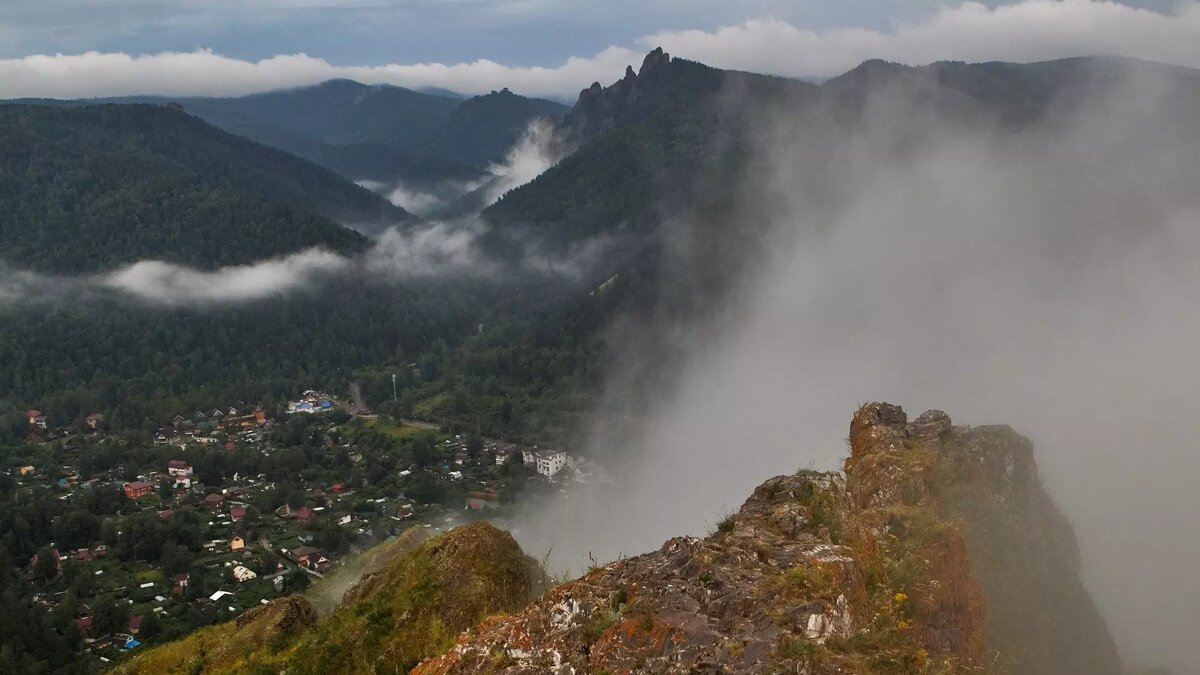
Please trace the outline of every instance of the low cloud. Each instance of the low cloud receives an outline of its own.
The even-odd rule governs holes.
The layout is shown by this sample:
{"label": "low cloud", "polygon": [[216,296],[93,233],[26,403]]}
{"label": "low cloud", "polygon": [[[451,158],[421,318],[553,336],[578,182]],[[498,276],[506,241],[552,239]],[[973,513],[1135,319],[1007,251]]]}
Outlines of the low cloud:
{"label": "low cloud", "polygon": [[447,199],[464,194],[479,185],[455,181],[447,184],[427,187],[411,185],[404,181],[389,183],[371,180],[359,180],[357,184],[386,198],[393,204],[419,216],[425,216],[446,203]]}
{"label": "low cloud", "polygon": [[[91,276],[67,276],[32,272],[0,260],[0,307],[107,294],[162,307],[251,302],[311,288],[336,275],[345,276],[359,274],[396,283],[418,278],[458,276],[504,280],[518,273],[577,279],[583,269],[597,262],[612,241],[603,237],[581,243],[565,254],[546,256],[536,241],[519,241],[520,258],[504,261],[487,254],[480,242],[490,227],[475,214],[453,221],[430,221],[417,226],[391,226],[378,233],[367,251],[351,258],[316,247],[250,264],[204,270],[160,260],[144,260]],[[481,208],[548,169],[566,153],[565,146],[556,139],[552,123],[536,119],[508,153],[505,162],[489,168],[496,177],[485,185],[467,182],[441,187],[443,195],[414,191],[401,184],[390,189],[392,198],[418,199],[429,208],[444,204],[444,200],[477,189],[486,192]],[[388,191],[383,183],[363,181],[358,184],[375,191]]]}
{"label": "low cloud", "polygon": [[831,76],[847,71],[867,59],[878,58],[913,65],[921,65],[941,60],[1027,62],[1085,55],[1119,55],[1200,68],[1200,2],[1182,2],[1172,15],[1107,1],[1089,0],[1028,0],[992,8],[976,1],[939,9],[916,23],[901,23],[891,32],[857,28],[810,30],[772,19],[753,20],[714,31],[665,31],[638,40],[643,47],[661,46],[673,53],[721,67],[788,76]]}
{"label": "low cloud", "polygon": [[140,55],[95,52],[30,56],[0,60],[0,96],[73,98],[146,94],[169,95],[234,95],[313,84],[333,78],[348,78],[371,84],[391,84],[413,88],[440,87],[468,94],[481,94],[507,86],[526,95],[571,99],[590,82],[615,80],[627,64],[637,64],[646,49],[661,45],[670,52],[719,67],[798,77],[837,75],[872,57],[912,64],[923,64],[942,59],[975,61],[1002,60],[1023,62],[1080,55],[1115,54],[1200,68],[1200,2],[1182,2],[1169,14],[1098,0],[1027,0],[992,8],[975,1],[941,8],[886,31],[869,28],[806,29],[775,18],[759,18],[713,30],[666,30],[637,39],[634,46],[612,46],[595,54],[575,56],[555,66],[517,67],[484,59],[458,64],[429,63],[341,66],[299,52],[250,62],[204,50]]}
{"label": "low cloud", "polygon": [[344,271],[350,263],[345,257],[320,249],[310,249],[291,255],[248,265],[226,267],[212,271],[201,271],[184,266],[160,261],[141,261],[92,279],[96,286],[115,290],[156,305],[188,305],[255,300],[288,292],[309,284],[321,275]]}
{"label": "low cloud", "polygon": [[301,53],[248,61],[227,57],[206,49],[185,53],[172,52],[148,55],[90,52],[74,55],[37,55],[0,61],[0,96],[7,98],[30,97],[78,98],[151,94],[171,96],[202,95],[236,95],[315,84],[335,78],[350,78],[366,84],[391,84],[413,88],[440,87],[467,94],[483,94],[506,86],[530,96],[572,96],[592,81],[608,79],[638,57],[629,49],[611,48],[586,58],[573,57],[557,67],[510,67],[488,60],[456,64],[427,63],[368,66],[335,66],[324,60]]}
{"label": "low cloud", "polygon": [[[911,414],[940,407],[961,424],[1008,423],[1034,440],[1043,481],[1076,528],[1087,582],[1129,666],[1169,665],[1177,672],[1200,672],[1190,635],[1200,623],[1200,585],[1187,562],[1200,556],[1194,518],[1200,507],[1196,490],[1195,373],[1200,371],[1200,320],[1192,310],[1200,285],[1200,199],[1195,195],[1198,115],[1187,94],[1152,77],[1138,77],[1107,95],[1054,115],[1047,124],[1016,135],[940,119],[921,127],[921,108],[884,97],[871,101],[863,124],[839,125],[817,111],[785,110],[763,128],[758,158],[766,170],[745,176],[746,216],[728,218],[730,230],[750,236],[763,212],[772,214],[753,261],[726,303],[706,308],[702,319],[679,323],[664,311],[652,321],[620,327],[626,367],[611,372],[606,405],[582,453],[607,465],[618,478],[615,487],[574,491],[560,503],[530,509],[516,531],[527,551],[552,551],[564,567],[641,553],[680,533],[703,534],[769,476],[802,468],[839,468],[851,413],[863,401],[885,400],[904,405]],[[684,364],[678,378],[649,378],[665,361]]]}
{"label": "low cloud", "polygon": [[534,119],[519,139],[507,153],[504,162],[490,165],[487,170],[498,178],[486,184],[485,205],[491,205],[508,192],[529,182],[550,168],[568,154],[568,149],[557,136],[555,124],[547,119]]}
{"label": "low cloud", "polygon": [[487,230],[478,220],[464,224],[434,223],[408,232],[392,228],[379,237],[376,244],[363,260],[365,269],[375,275],[395,279],[448,275],[495,276],[499,268],[498,263],[490,259],[479,249],[478,238]]}

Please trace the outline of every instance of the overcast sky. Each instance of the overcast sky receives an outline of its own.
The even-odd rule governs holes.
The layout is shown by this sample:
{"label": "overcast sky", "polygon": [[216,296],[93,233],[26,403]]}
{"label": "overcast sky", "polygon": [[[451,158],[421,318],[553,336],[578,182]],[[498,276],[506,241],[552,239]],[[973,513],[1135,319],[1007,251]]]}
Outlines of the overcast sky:
{"label": "overcast sky", "polygon": [[241,0],[0,0],[0,97],[144,94],[232,94],[305,84],[339,76],[411,86],[442,86],[472,94],[507,86],[526,94],[570,99],[593,80],[611,81],[648,49],[660,44],[675,54],[718,65],[791,76],[831,76],[873,56],[917,64],[943,58],[1029,60],[1076,54],[1115,53],[1200,66],[1200,7],[1195,0],[1128,0],[1122,4],[1092,0],[1023,0],[981,3],[929,0],[842,0],[822,3],[775,0],[654,0]]}

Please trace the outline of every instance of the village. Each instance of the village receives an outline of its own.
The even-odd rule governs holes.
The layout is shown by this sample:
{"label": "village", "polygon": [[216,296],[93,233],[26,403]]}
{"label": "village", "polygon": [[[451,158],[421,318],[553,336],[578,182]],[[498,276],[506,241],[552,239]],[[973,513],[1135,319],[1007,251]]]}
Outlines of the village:
{"label": "village", "polygon": [[[37,462],[10,467],[15,488],[46,486],[67,512],[54,521],[87,520],[94,528],[63,529],[64,537],[38,549],[25,574],[37,590],[34,599],[78,637],[79,647],[105,663],[149,641],[164,640],[232,617],[281,595],[300,591],[336,570],[352,555],[412,527],[442,530],[479,517],[498,516],[524,493],[561,491],[604,475],[602,471],[564,451],[471,436],[419,420],[389,419],[311,389],[275,412],[258,405],[223,405],[178,414],[138,442],[107,431],[105,413],[97,412],[70,426],[51,426],[42,410],[25,410],[27,446],[64,461],[52,466]],[[105,515],[79,516],[69,512],[101,498],[111,494]],[[107,454],[125,461],[110,466],[88,459]]]}

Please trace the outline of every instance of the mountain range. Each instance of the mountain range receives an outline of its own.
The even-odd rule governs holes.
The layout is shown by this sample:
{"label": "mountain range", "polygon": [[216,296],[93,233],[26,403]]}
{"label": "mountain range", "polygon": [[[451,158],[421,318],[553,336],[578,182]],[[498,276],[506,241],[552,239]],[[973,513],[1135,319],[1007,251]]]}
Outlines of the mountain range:
{"label": "mountain range", "polygon": [[147,96],[67,101],[33,100],[21,102],[48,105],[91,105],[111,103],[173,104],[220,129],[284,150],[337,171],[352,181],[368,180],[391,183],[403,181],[420,185],[450,180],[476,180],[485,176],[488,165],[503,161],[506,153],[534,118],[562,116],[568,108],[552,101],[519,96],[506,89],[466,99],[447,92],[424,93],[390,85],[366,85],[347,80],[332,80],[318,85],[231,98],[197,97],[168,98]]}
{"label": "mountain range", "polygon": [[[828,235],[822,217],[856,196],[847,178],[860,156],[901,176],[922,148],[960,132],[1008,145],[1032,144],[1082,110],[1127,115],[1138,139],[1169,121],[1180,158],[1200,157],[1200,72],[1118,58],[1081,58],[1029,64],[941,62],[917,68],[874,60],[820,84],[713,68],[655,50],[614,84],[586,87],[572,108],[503,91],[468,99],[344,81],[238,98],[7,103],[0,111],[0,270],[84,280],[148,258],[215,272],[197,284],[316,246],[344,257],[346,274],[249,299],[234,294],[159,308],[114,294],[24,296],[0,281],[0,409],[42,410],[61,425],[107,409],[112,428],[150,435],[180,410],[200,409],[213,398],[274,401],[311,387],[343,392],[352,380],[387,414],[432,418],[455,430],[534,443],[573,441],[604,394],[605,376],[622,357],[635,360],[614,428],[638,417],[682,368],[681,324],[700,334],[722,321],[746,271],[769,256],[771,223],[790,217],[785,198],[806,200],[801,234]],[[1059,672],[1086,660],[1088,672],[1121,673],[1111,636],[1080,582],[1074,536],[1037,481],[1028,442],[1005,429],[962,430],[937,413],[909,421],[892,406],[873,405],[856,414],[844,474],[792,475],[768,482],[709,537],[672,539],[658,552],[604,566],[540,599],[524,553],[502,532],[480,527],[415,545],[352,601],[323,622],[294,598],[196,638],[238,652],[215,666],[189,646],[148,653],[128,668],[210,670],[254,664],[300,670],[325,658],[443,672],[535,672],[550,667],[621,671],[683,663],[702,672],[840,672],[970,670],[999,654],[1018,672]],[[464,198],[452,223],[426,221],[355,183],[478,186],[536,119],[547,120],[566,156],[490,205]],[[1103,204],[1129,229],[1155,222],[1156,203],[1118,185],[1105,192],[1061,196]],[[1156,185],[1176,203],[1200,207],[1200,163],[1188,161]],[[1088,222],[1059,224],[1053,242],[1064,250],[1123,233]],[[1141,117],[1128,76],[1153,84],[1166,116]],[[806,163],[780,181],[775,151],[798,140]],[[7,415],[0,441],[19,442],[24,419]],[[398,624],[415,616],[437,639],[426,641]],[[436,591],[416,597],[385,592],[404,583]],[[465,554],[447,582],[443,550]],[[385,254],[391,268],[368,265],[367,252]],[[445,258],[453,264],[427,272],[421,263]]]}

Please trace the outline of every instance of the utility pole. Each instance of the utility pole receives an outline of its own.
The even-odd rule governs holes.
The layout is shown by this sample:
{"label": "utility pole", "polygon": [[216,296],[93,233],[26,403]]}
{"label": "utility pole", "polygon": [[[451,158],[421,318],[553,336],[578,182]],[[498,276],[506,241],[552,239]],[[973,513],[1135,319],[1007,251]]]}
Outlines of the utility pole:
{"label": "utility pole", "polygon": [[398,400],[397,391],[397,377],[396,373],[393,373],[392,376],[393,394],[393,398],[394,402]]}

